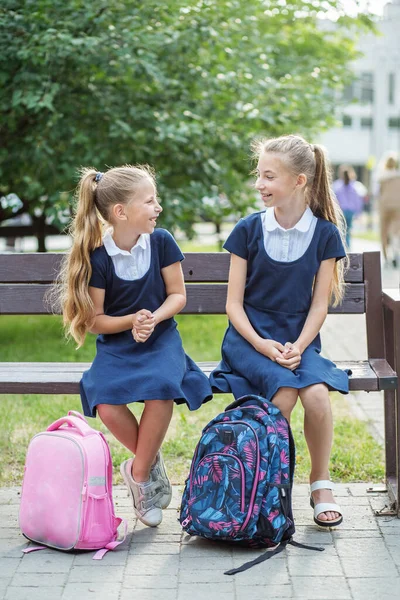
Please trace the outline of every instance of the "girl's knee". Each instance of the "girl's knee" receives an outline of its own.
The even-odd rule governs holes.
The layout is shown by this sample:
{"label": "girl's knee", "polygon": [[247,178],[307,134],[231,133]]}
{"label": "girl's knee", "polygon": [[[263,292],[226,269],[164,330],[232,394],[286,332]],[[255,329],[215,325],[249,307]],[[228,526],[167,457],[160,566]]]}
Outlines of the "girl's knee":
{"label": "girl's knee", "polygon": [[162,411],[168,413],[173,411],[174,404],[174,400],[160,400],[154,399],[156,400],[148,400],[144,401],[145,409],[148,412],[154,411],[158,412]]}
{"label": "girl's knee", "polygon": [[303,406],[305,410],[310,410],[315,409],[321,411],[330,410],[330,401],[328,387],[324,384],[315,384],[300,390],[299,395]]}
{"label": "girl's knee", "polygon": [[290,415],[296,404],[298,396],[298,390],[293,388],[281,387],[272,398],[272,402],[277,406],[285,417],[285,418],[289,420]]}
{"label": "girl's knee", "polygon": [[122,407],[117,405],[100,404],[96,407],[99,415],[102,421],[105,423],[115,418],[116,415],[121,411]]}

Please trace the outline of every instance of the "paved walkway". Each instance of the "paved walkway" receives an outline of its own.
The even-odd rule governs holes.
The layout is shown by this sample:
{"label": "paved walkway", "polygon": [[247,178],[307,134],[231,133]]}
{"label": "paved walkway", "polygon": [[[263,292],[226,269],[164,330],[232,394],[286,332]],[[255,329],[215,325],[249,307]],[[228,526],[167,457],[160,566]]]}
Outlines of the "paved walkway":
{"label": "paved walkway", "polygon": [[[128,539],[116,551],[108,553],[102,561],[92,561],[93,552],[74,555],[48,550],[22,556],[21,549],[27,545],[19,531],[17,519],[19,499],[19,488],[0,489],[0,600],[69,600],[94,598],[98,600],[130,600],[135,597],[141,600],[243,600],[273,600],[279,598],[299,598],[317,600],[392,600],[400,596],[400,519],[375,515],[374,510],[382,508],[388,501],[386,494],[367,494],[367,484],[338,485],[336,495],[344,511],[344,523],[335,531],[320,531],[314,525],[308,499],[308,485],[294,485],[294,511],[297,530],[296,539],[301,542],[325,546],[325,552],[319,553],[290,547],[278,556],[246,572],[230,577],[223,574],[224,570],[240,564],[258,555],[259,551],[225,547],[183,534],[176,517],[182,489],[175,486],[173,504],[164,513],[163,523],[157,529],[150,529],[134,522],[130,505],[122,487],[115,489],[116,512],[130,521]],[[366,358],[365,327],[363,316],[353,315],[329,316],[321,333],[326,356],[338,360]],[[348,395],[350,406],[357,416],[367,421],[377,440],[383,441],[383,417],[382,396],[378,393]],[[397,287],[399,283],[399,270],[383,269],[384,287]],[[377,250],[379,245],[355,240],[352,251]]]}
{"label": "paved walkway", "polygon": [[269,561],[231,577],[224,575],[224,571],[258,556],[261,551],[227,547],[182,534],[177,517],[181,489],[175,486],[172,507],[164,512],[164,520],[158,528],[151,529],[134,522],[130,504],[122,487],[115,489],[116,512],[129,520],[129,534],[125,543],[99,561],[92,561],[93,553],[70,554],[48,550],[22,556],[21,549],[26,546],[17,524],[19,489],[0,489],[0,598],[7,600],[86,600],[92,598],[99,600],[189,600],[273,600],[279,598],[299,598],[317,600],[392,600],[399,597],[400,579],[400,520],[392,517],[374,517],[374,509],[382,507],[387,499],[385,495],[366,495],[367,484],[338,485],[336,494],[343,508],[345,522],[335,531],[320,531],[312,523],[312,512],[308,503],[308,485],[296,485],[294,491],[294,509],[298,541],[323,546],[326,551],[319,553],[291,547]]}

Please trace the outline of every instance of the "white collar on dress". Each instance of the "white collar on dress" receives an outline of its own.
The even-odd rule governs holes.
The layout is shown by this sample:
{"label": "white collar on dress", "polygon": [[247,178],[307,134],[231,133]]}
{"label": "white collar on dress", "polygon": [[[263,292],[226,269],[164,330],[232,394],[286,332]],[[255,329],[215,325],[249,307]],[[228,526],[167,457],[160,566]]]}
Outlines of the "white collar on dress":
{"label": "white collar on dress", "polygon": [[276,229],[279,229],[283,231],[290,231],[296,229],[301,232],[307,232],[309,229],[313,220],[315,217],[312,212],[308,205],[299,221],[291,228],[288,230],[284,229],[276,220],[273,207],[267,208],[265,213],[264,222],[264,226],[267,231],[272,231]]}
{"label": "white collar on dress", "polygon": [[132,247],[131,251],[121,250],[116,244],[112,236],[112,229],[107,229],[103,237],[103,243],[107,252],[108,256],[114,256],[119,254],[124,255],[131,255],[135,249],[139,247],[146,250],[148,243],[149,234],[141,234],[138,239],[137,243]]}

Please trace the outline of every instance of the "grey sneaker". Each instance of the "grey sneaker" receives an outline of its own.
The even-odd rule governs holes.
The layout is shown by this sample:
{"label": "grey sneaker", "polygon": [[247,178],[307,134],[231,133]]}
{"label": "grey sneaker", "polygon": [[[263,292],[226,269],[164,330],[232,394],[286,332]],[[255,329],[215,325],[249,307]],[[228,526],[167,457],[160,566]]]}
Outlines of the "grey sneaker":
{"label": "grey sneaker", "polygon": [[154,527],[160,524],[162,520],[161,500],[162,496],[162,487],[160,483],[156,484],[151,478],[146,482],[142,483],[138,483],[133,480],[131,473],[133,459],[131,458],[123,462],[120,466],[120,471],[125,483],[132,498],[134,511],[139,520],[150,527]]}
{"label": "grey sneaker", "polygon": [[156,461],[151,469],[150,476],[151,479],[154,483],[158,481],[162,484],[162,494],[160,502],[161,509],[166,509],[169,505],[171,501],[172,497],[172,487],[169,479],[167,474],[165,464],[162,457],[161,451],[159,451],[156,457]]}

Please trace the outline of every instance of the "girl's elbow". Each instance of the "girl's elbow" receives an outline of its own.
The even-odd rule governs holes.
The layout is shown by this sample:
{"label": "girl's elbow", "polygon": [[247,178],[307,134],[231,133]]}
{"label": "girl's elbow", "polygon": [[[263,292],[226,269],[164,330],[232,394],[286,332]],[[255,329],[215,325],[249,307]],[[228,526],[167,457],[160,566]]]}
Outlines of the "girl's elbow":
{"label": "girl's elbow", "polygon": [[184,307],[185,307],[187,303],[187,299],[186,294],[182,294],[180,300],[180,306],[179,311],[182,311]]}

